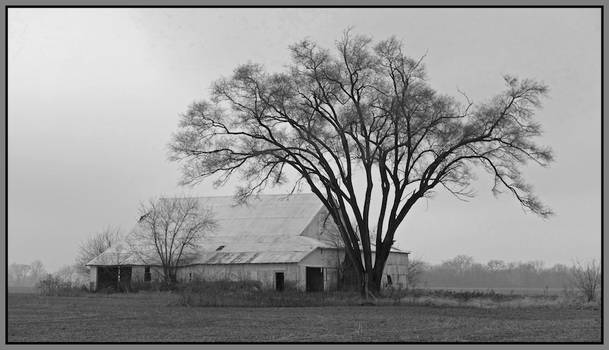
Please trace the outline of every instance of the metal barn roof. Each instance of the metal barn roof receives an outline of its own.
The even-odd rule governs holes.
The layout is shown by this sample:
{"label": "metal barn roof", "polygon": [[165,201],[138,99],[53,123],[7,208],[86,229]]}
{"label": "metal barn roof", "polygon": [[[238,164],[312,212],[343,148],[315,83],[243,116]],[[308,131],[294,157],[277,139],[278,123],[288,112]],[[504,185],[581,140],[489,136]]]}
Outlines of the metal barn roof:
{"label": "metal barn roof", "polygon": [[255,198],[251,198],[248,204],[236,205],[232,196],[212,197],[198,197],[200,208],[208,208],[212,210],[217,227],[211,235],[221,237],[235,236],[278,235],[300,235],[322,207],[321,201],[313,194],[294,194],[289,196],[285,195],[261,195]]}
{"label": "metal barn roof", "polygon": [[139,255],[133,253],[125,242],[118,242],[120,243],[111,247],[90,261],[87,265],[94,266],[119,265],[141,265],[145,264],[156,265],[151,261],[145,261],[141,259]]}
{"label": "metal barn roof", "polygon": [[228,252],[208,252],[202,253],[194,260],[188,263],[188,265],[210,264],[252,264],[275,263],[297,263],[311,252],[297,252],[236,252],[232,253]]}
{"label": "metal barn roof", "polygon": [[[200,210],[211,209],[217,227],[201,240],[199,252],[186,264],[231,264],[254,263],[289,263],[298,262],[317,247],[329,247],[328,244],[309,237],[299,236],[322,208],[322,204],[314,194],[295,194],[291,195],[262,195],[252,198],[246,204],[236,205],[232,196],[198,197]],[[129,251],[128,244],[123,243],[111,248],[92,260],[87,264],[92,266],[105,265],[129,265],[158,264],[158,258],[154,258],[154,254],[147,254],[148,258],[142,258],[141,254],[134,254]]]}

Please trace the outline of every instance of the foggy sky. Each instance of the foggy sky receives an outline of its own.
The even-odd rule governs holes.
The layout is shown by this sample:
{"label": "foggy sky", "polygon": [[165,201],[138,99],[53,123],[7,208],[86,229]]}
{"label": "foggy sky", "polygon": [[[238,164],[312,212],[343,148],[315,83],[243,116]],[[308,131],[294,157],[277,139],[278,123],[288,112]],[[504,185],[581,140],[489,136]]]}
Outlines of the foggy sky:
{"label": "foggy sky", "polygon": [[[212,81],[230,74],[237,65],[250,61],[263,64],[269,71],[281,71],[289,61],[288,45],[307,37],[330,49],[346,28],[352,26],[355,33],[370,35],[377,41],[395,35],[404,41],[407,55],[425,58],[430,85],[440,92],[459,97],[458,88],[476,102],[484,102],[503,89],[503,73],[538,79],[550,85],[550,93],[537,117],[546,131],[540,142],[552,146],[557,160],[548,169],[530,165],[524,174],[556,215],[547,220],[523,212],[519,204],[507,194],[495,198],[491,193],[492,179],[483,172],[474,187],[478,196],[465,203],[440,190],[432,199],[420,201],[403,223],[397,236],[397,246],[433,264],[460,254],[470,255],[482,262],[492,259],[511,261],[543,260],[549,265],[560,262],[569,265],[575,259],[600,258],[601,225],[601,82],[600,9],[165,9],[10,9],[8,17],[8,230],[9,262],[29,263],[39,258],[50,271],[73,262],[80,241],[109,225],[127,231],[135,224],[139,203],[160,195],[231,195],[235,189],[231,185],[215,190],[208,181],[193,188],[178,187],[180,165],[167,161],[167,145],[177,128],[179,116],[191,102],[208,97]],[[288,188],[279,188],[274,193],[285,193]]]}

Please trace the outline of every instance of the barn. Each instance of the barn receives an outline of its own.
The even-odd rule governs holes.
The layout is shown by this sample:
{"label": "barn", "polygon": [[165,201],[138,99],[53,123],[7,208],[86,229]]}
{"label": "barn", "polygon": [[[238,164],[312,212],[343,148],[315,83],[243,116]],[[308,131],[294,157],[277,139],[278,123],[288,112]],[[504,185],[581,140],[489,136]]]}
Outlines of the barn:
{"label": "barn", "polygon": [[[194,279],[213,280],[258,280],[266,287],[281,290],[289,284],[303,291],[335,290],[339,282],[337,272],[345,254],[336,235],[336,229],[324,206],[314,194],[294,194],[290,195],[261,195],[250,200],[247,204],[235,205],[233,196],[198,197],[199,208],[210,208],[218,226],[200,242],[200,248],[195,256],[178,269],[178,281],[189,281]],[[144,261],[140,256],[129,251],[128,244],[115,245],[88,263],[90,270],[90,287],[94,290],[118,283],[128,285],[134,281],[143,282],[162,279],[160,264],[154,261]],[[409,253],[393,248],[387,261],[383,285],[390,281],[394,287],[405,287]]]}

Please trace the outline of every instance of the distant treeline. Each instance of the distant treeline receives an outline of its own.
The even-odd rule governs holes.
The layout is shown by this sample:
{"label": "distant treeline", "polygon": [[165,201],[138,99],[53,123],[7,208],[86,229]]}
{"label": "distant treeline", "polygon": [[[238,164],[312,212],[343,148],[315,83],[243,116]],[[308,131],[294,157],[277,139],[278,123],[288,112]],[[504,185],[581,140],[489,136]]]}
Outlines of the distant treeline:
{"label": "distant treeline", "polygon": [[35,261],[30,264],[11,263],[7,269],[7,283],[9,287],[33,287],[37,284],[40,279],[45,277],[47,274],[46,270],[43,265],[40,261]]}
{"label": "distant treeline", "polygon": [[431,265],[414,259],[413,264],[419,264],[420,273],[419,282],[419,287],[450,287],[473,288],[564,288],[571,284],[570,267],[560,264],[545,268],[543,261],[515,262],[505,262],[501,260],[492,260],[485,264],[476,262],[471,256],[459,255],[438,265]]}
{"label": "distant treeline", "polygon": [[[7,283],[9,287],[25,287],[32,288],[37,286],[39,281],[46,278],[50,275],[41,262],[37,260],[30,264],[14,263],[9,264],[7,271]],[[88,276],[82,274],[78,267],[73,265],[67,265],[54,272],[52,275],[59,278],[64,281],[76,282],[86,284]]]}

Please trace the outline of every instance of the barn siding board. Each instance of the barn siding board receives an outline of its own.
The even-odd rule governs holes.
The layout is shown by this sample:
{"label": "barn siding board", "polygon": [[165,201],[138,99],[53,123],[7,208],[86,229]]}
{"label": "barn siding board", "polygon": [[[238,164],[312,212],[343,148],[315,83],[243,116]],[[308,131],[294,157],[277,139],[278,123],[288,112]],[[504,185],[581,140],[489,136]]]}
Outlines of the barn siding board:
{"label": "barn siding board", "polygon": [[92,290],[96,290],[97,288],[97,273],[98,267],[96,266],[92,266],[91,268],[90,266],[90,271],[89,288]]}
{"label": "barn siding board", "polygon": [[306,267],[322,267],[324,284],[324,290],[332,290],[336,289],[337,281],[337,271],[338,263],[337,258],[343,259],[343,256],[342,250],[332,249],[320,249],[315,250],[299,262],[299,275],[302,276],[301,280],[299,284],[299,289],[306,290]]}
{"label": "barn siding board", "polygon": [[132,281],[137,282],[143,282],[144,280],[144,278],[145,266],[133,266],[132,271],[132,276],[131,274]]}
{"label": "barn siding board", "polygon": [[178,280],[186,282],[189,281],[191,274],[193,280],[196,279],[209,281],[226,280],[238,281],[245,280],[259,280],[265,288],[273,288],[275,281],[275,272],[284,272],[285,282],[290,282],[298,284],[298,264],[292,264],[237,264],[215,265],[196,265],[180,268],[178,272]]}

